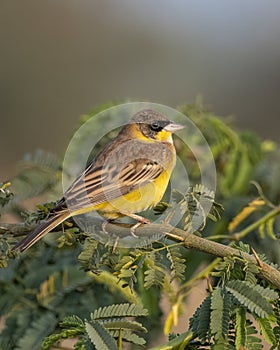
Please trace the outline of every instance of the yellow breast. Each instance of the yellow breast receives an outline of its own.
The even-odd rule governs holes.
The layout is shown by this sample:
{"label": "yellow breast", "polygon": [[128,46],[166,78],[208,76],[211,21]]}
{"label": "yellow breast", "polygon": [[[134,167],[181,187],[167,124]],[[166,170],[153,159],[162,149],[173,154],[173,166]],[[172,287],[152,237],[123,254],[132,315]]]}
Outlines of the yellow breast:
{"label": "yellow breast", "polygon": [[166,190],[174,164],[171,164],[170,170],[163,171],[161,175],[154,180],[136,190],[133,191],[123,196],[113,200],[109,202],[103,203],[98,209],[98,213],[104,217],[108,219],[115,219],[124,216],[122,213],[137,213],[151,208],[157,204],[162,198]]}

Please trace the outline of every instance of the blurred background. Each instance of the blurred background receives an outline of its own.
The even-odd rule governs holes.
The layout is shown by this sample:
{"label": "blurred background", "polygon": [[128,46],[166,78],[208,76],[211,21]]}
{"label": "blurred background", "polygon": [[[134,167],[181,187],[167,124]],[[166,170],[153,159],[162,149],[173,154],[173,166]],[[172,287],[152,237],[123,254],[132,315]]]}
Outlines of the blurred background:
{"label": "blurred background", "polygon": [[79,116],[89,112],[93,107],[111,100],[132,100],[157,102],[174,107],[185,102],[192,103],[198,95],[202,96],[204,103],[216,113],[224,116],[233,115],[239,127],[255,130],[264,138],[279,139],[280,109],[280,2],[271,0],[224,1],[178,0],[153,0],[130,1],[56,0],[40,1],[35,0],[13,1],[0,0],[0,42],[1,52],[0,76],[1,154],[0,182],[16,172],[15,164],[25,153],[39,148],[62,155],[74,129],[78,124]]}

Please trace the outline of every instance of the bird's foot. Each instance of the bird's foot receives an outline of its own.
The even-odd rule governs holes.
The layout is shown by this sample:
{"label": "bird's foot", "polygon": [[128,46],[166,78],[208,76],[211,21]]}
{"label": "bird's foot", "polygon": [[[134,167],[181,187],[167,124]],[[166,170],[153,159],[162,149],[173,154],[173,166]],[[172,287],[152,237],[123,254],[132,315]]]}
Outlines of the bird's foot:
{"label": "bird's foot", "polygon": [[151,223],[150,220],[147,219],[138,215],[133,214],[133,216],[130,216],[139,222],[137,222],[137,223],[130,228],[131,235],[134,237],[138,238],[140,237],[135,234],[136,229],[143,224],[149,224]]}
{"label": "bird's foot", "polygon": [[108,235],[109,233],[106,228],[107,228],[107,225],[115,220],[112,220],[108,219],[110,220],[106,220],[103,222],[101,227],[103,232]]}

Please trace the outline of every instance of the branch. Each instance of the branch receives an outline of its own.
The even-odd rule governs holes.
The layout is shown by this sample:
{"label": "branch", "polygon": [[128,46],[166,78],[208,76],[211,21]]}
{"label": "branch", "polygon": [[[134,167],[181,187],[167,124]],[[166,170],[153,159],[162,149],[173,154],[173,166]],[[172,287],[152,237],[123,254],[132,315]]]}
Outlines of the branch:
{"label": "branch", "polygon": [[[169,239],[175,242],[182,243],[183,246],[188,249],[194,249],[198,251],[207,253],[222,258],[230,256],[238,256],[249,262],[258,266],[260,276],[279,289],[280,289],[280,271],[265,263],[260,266],[257,259],[254,256],[231,247],[195,235],[167,224],[146,224],[139,227],[135,233],[139,236],[145,236],[150,237],[153,235],[158,235],[162,234]],[[130,235],[130,229],[131,225],[125,224],[110,223],[106,226],[106,230],[111,234],[121,237]],[[100,219],[99,222],[94,224],[96,230],[102,230],[102,222]],[[94,228],[89,226],[87,232],[94,232]]]}
{"label": "branch", "polygon": [[280,289],[280,271],[269,265],[265,263],[259,264],[258,259],[256,259],[254,255],[251,255],[234,248],[196,236],[197,235],[190,234],[180,229],[174,228],[171,232],[166,234],[166,236],[175,241],[179,242],[179,241],[183,242],[183,246],[187,248],[191,248],[203,252],[222,258],[230,256],[239,256],[248,262],[252,263],[258,266],[260,276],[279,289]]}
{"label": "branch", "polygon": [[[175,242],[180,243],[187,249],[194,249],[198,251],[210,254],[217,257],[239,256],[245,260],[258,266],[259,272],[259,276],[266,280],[280,290],[280,271],[265,263],[259,264],[258,259],[254,256],[231,247],[191,234],[185,231],[171,226],[167,224],[146,224],[139,227],[136,232],[137,235],[143,237],[143,236],[150,237],[153,235],[163,235],[167,238]],[[23,224],[0,224],[0,234],[6,233],[10,233],[14,236],[18,236],[30,231],[30,226],[26,226]],[[105,230],[116,236],[123,237],[130,235],[130,229],[131,225],[120,223],[108,223]],[[84,231],[87,233],[102,231],[102,226],[103,220],[99,219],[94,219],[89,223]]]}

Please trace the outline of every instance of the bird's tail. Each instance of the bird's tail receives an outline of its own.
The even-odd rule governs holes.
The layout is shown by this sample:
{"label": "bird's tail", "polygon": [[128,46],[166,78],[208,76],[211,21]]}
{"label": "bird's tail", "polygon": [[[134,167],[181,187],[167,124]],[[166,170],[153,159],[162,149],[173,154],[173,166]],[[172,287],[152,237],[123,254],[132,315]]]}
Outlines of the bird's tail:
{"label": "bird's tail", "polygon": [[41,223],[30,233],[22,240],[16,244],[13,248],[13,250],[18,250],[22,252],[29,248],[45,235],[61,223],[70,216],[69,212],[62,212],[64,213],[57,214],[54,216]]}

